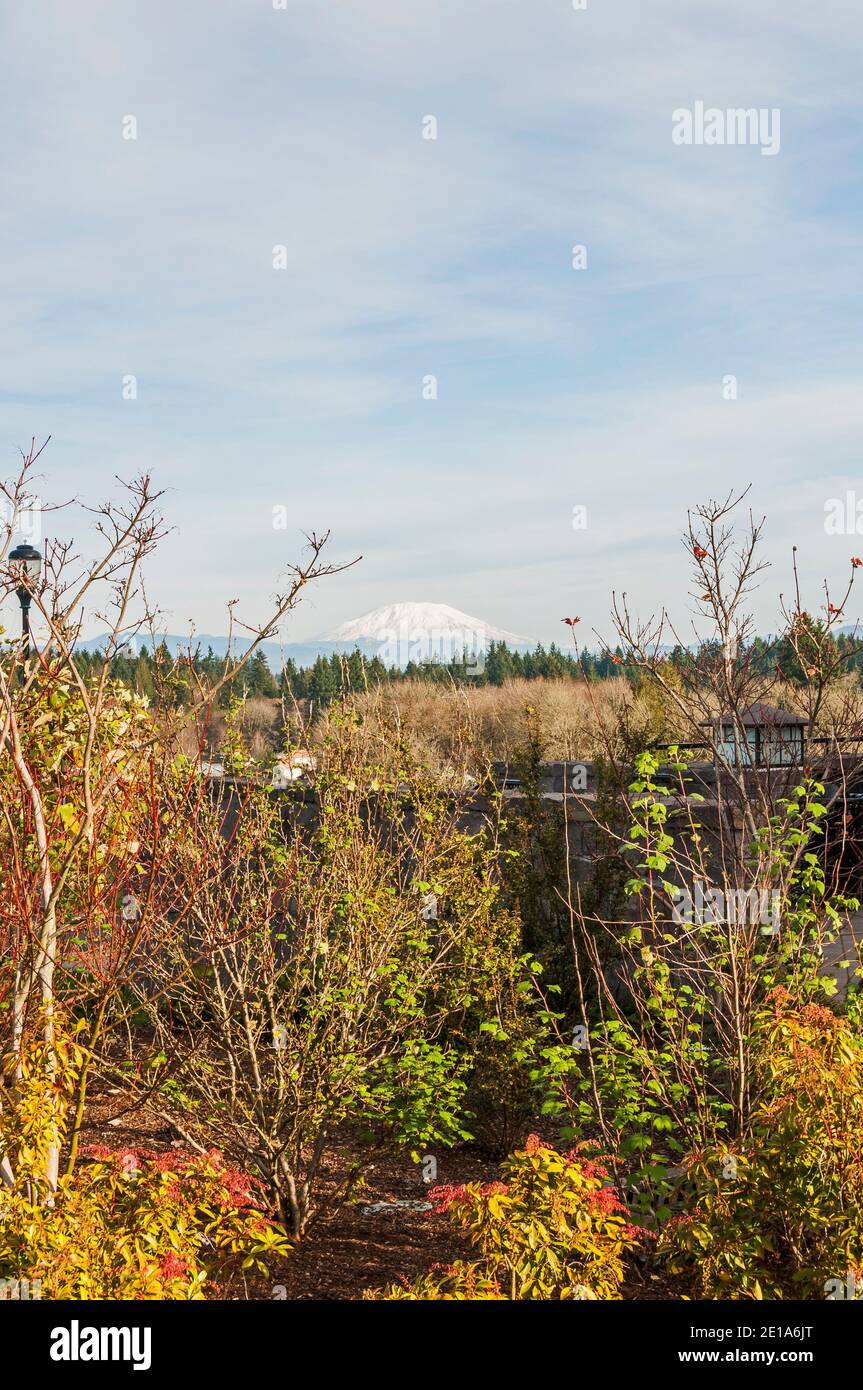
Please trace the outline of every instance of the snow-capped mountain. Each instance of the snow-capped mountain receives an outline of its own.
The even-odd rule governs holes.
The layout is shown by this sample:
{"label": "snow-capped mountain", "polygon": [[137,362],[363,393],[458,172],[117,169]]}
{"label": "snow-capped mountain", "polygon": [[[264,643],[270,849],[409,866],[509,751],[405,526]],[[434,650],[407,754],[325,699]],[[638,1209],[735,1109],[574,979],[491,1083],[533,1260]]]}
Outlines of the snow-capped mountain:
{"label": "snow-capped mountain", "polygon": [[321,640],[336,642],[370,641],[387,642],[404,634],[407,638],[464,641],[473,649],[480,645],[486,646],[492,641],[502,641],[511,646],[529,646],[527,639],[443,604],[404,602],[381,607],[340,625]]}
{"label": "snow-capped mountain", "polygon": [[[526,639],[445,605],[429,603],[402,603],[382,607],[341,625],[331,633],[302,642],[263,642],[261,648],[273,670],[278,672],[289,658],[298,666],[311,665],[318,656],[328,657],[358,650],[368,658],[378,657],[388,666],[404,668],[409,662],[459,660],[467,653],[477,657],[494,641],[504,642],[512,649],[527,649],[535,645]],[[130,651],[164,642],[172,654],[189,652],[190,638],[166,633],[154,640],[145,634],[128,644]],[[226,636],[197,633],[190,643],[205,656],[208,650],[221,659],[227,654],[229,645]],[[236,636],[230,644],[232,653],[237,656],[246,651],[250,639]],[[101,636],[81,643],[83,650],[95,650],[104,647],[106,639]]]}

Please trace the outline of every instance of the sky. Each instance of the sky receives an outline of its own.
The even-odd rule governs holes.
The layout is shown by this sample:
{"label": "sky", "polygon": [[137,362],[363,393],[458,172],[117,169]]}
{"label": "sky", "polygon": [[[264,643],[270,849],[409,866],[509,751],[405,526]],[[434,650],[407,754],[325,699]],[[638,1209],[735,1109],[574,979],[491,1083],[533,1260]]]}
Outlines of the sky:
{"label": "sky", "polygon": [[[682,531],[688,507],[752,483],[748,504],[767,517],[763,554],[772,563],[753,602],[759,628],[776,631],[778,595],[789,592],[791,548],[796,543],[806,603],[817,610],[825,576],[838,593],[863,536],[827,534],[824,506],[850,492],[861,500],[861,216],[863,8],[844,0],[589,0],[582,10],[566,0],[285,0],[9,0],[0,10],[0,323],[0,471],[9,475],[29,438],[53,437],[42,459],[45,499],[116,497],[117,480],[147,470],[163,488],[171,532],[148,566],[148,588],[170,631],[226,632],[229,599],[249,622],[265,615],[285,565],[301,557],[303,532],[331,530],[331,560],[364,559],[310,594],[281,636],[300,642],[383,603],[441,602],[538,640],[560,639],[564,614],[606,636],[611,590],[624,591],[642,615],[664,606],[684,625],[692,612]],[[779,152],[766,155],[759,144],[675,144],[674,111],[704,107],[779,111]],[[88,546],[74,507],[49,518],[52,530]]]}

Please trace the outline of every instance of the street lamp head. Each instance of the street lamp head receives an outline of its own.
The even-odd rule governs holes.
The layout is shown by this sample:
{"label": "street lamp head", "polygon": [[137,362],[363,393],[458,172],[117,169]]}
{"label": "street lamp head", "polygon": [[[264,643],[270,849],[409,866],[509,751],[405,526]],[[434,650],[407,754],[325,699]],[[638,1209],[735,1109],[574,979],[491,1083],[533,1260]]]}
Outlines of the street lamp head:
{"label": "street lamp head", "polygon": [[27,543],[23,543],[12,550],[9,554],[9,562],[17,570],[23,586],[32,586],[38,578],[41,570],[42,558],[40,551]]}
{"label": "street lamp head", "polygon": [[19,679],[22,685],[26,684],[30,647],[30,634],[29,613],[33,589],[37,581],[41,570],[42,558],[39,551],[27,543],[22,543],[10,552],[8,558],[18,580],[17,595],[20,603],[22,622],[22,644],[23,658],[19,668]]}

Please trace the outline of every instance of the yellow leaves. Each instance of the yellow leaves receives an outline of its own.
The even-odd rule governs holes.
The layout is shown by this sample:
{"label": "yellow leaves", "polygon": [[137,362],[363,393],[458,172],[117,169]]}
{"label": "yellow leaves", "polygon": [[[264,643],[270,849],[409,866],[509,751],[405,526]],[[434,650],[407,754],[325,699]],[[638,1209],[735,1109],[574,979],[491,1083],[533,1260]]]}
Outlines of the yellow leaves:
{"label": "yellow leaves", "polygon": [[406,1292],[384,1291],[383,1298],[485,1299],[617,1299],[623,1274],[623,1257],[640,1239],[608,1182],[601,1163],[558,1152],[534,1136],[504,1164],[501,1183],[470,1185],[451,1192],[449,1212],[456,1225],[465,1231],[484,1259],[475,1263],[458,1262],[442,1275],[428,1274]]}
{"label": "yellow leaves", "polygon": [[77,814],[76,808],[72,802],[64,802],[59,805],[58,810],[58,815],[62,824],[66,830],[73,834],[77,834],[80,828],[80,821]]}
{"label": "yellow leaves", "polygon": [[262,1256],[287,1254],[291,1247],[286,1234],[254,1207],[237,1207],[230,1199],[232,1176],[210,1157],[176,1158],[176,1170],[162,1160],[155,1164],[144,1155],[104,1153],[60,1181],[54,1205],[31,1200],[29,1184],[22,1182],[0,1201],[0,1267],[23,1262],[32,1277],[42,1276],[45,1296],[55,1299],[203,1299],[207,1280],[237,1268],[267,1272]]}

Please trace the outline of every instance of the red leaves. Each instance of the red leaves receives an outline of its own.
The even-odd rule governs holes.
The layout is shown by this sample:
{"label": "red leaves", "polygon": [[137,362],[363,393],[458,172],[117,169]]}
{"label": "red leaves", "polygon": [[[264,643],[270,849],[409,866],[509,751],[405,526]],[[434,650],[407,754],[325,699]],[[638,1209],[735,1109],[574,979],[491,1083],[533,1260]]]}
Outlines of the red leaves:
{"label": "red leaves", "polygon": [[607,1185],[588,1195],[587,1201],[588,1207],[592,1215],[604,1215],[627,1214],[627,1209],[619,1199],[615,1188],[611,1185]]}
{"label": "red leaves", "polygon": [[851,564],[854,569],[859,568],[863,563],[863,559],[855,556],[851,558]]}
{"label": "red leaves", "polygon": [[438,1214],[448,1211],[453,1203],[462,1202],[470,1198],[466,1184],[453,1185],[449,1184],[443,1184],[430,1189],[428,1196],[433,1205],[433,1211]]}
{"label": "red leaves", "polygon": [[581,620],[579,616],[573,617],[567,617],[561,620],[562,622],[571,627],[573,627],[578,624]]}
{"label": "red leaves", "polygon": [[160,1262],[159,1268],[161,1276],[166,1279],[179,1278],[187,1276],[189,1269],[188,1261],[170,1251]]}
{"label": "red leaves", "polygon": [[566,1156],[569,1161],[579,1164],[583,1175],[589,1179],[597,1178],[606,1179],[609,1175],[609,1171],[604,1163],[591,1159],[583,1159],[581,1151],[584,1145],[571,1148]]}
{"label": "red leaves", "polygon": [[102,1145],[91,1145],[82,1149],[82,1156],[116,1165],[125,1176],[132,1177],[143,1171],[145,1163],[154,1172],[176,1177],[178,1181],[166,1188],[166,1196],[178,1201],[183,1192],[181,1180],[189,1175],[193,1178],[209,1178],[214,1184],[214,1199],[223,1210],[247,1211],[260,1209],[263,1187],[259,1180],[238,1170],[226,1166],[218,1150],[209,1150],[206,1155],[174,1150],[164,1153],[144,1149],[136,1150],[125,1148],[113,1151]]}
{"label": "red leaves", "polygon": [[698,544],[693,542],[692,551],[694,557],[698,560],[704,560],[708,555],[708,551]]}
{"label": "red leaves", "polygon": [[838,607],[831,603],[828,603],[828,614],[840,616],[843,611],[841,607]]}

